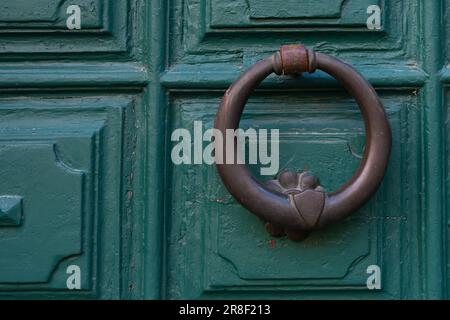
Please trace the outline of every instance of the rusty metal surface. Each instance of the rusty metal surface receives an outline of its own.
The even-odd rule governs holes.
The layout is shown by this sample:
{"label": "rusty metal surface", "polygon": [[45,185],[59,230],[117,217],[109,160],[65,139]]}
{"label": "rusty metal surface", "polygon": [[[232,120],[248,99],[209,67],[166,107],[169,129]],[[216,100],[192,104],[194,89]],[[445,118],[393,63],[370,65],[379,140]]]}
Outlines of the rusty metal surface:
{"label": "rusty metal surface", "polygon": [[312,50],[307,49],[304,45],[285,45],[281,47],[279,52],[274,55],[274,72],[279,75],[281,74],[290,75],[299,74],[306,71],[311,73],[315,71],[317,67],[317,63],[316,59],[315,52]]}
{"label": "rusty metal surface", "polygon": [[[292,240],[300,240],[306,237],[309,232],[329,225],[343,219],[364,205],[377,189],[384,176],[391,150],[391,130],[383,107],[374,89],[355,69],[336,58],[307,49],[302,45],[282,46],[280,51],[270,57],[258,62],[238,79],[225,93],[216,118],[215,127],[222,132],[224,139],[223,144],[216,146],[216,157],[222,152],[222,159],[226,158],[226,129],[238,129],[241,115],[247,100],[255,88],[271,73],[282,74],[297,74],[303,72],[314,72],[317,68],[335,77],[357,102],[365,122],[366,143],[364,156],[357,171],[352,178],[336,192],[326,193],[319,185],[318,178],[312,176],[308,173],[299,174],[290,172],[281,172],[277,179],[264,185],[255,179],[244,164],[217,164],[218,171],[228,191],[245,207],[266,222],[268,231],[277,236],[287,234]],[[234,141],[235,152],[237,146]]]}

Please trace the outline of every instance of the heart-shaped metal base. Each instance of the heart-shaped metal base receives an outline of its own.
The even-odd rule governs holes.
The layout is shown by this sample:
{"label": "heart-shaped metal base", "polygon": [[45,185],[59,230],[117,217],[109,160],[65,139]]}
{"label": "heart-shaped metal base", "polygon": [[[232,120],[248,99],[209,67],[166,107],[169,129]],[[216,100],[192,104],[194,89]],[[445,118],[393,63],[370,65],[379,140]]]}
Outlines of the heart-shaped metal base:
{"label": "heart-shaped metal base", "polygon": [[[298,214],[304,225],[309,229],[313,229],[317,223],[323,210],[325,202],[325,192],[319,183],[319,179],[312,173],[308,171],[299,173],[287,170],[279,173],[277,179],[267,182],[266,186],[273,191],[279,192],[288,196],[292,207]],[[269,222],[265,224],[267,230],[273,237],[280,237],[286,235],[291,239],[295,241],[299,241],[305,239],[309,233],[307,230],[290,230],[273,224]]]}

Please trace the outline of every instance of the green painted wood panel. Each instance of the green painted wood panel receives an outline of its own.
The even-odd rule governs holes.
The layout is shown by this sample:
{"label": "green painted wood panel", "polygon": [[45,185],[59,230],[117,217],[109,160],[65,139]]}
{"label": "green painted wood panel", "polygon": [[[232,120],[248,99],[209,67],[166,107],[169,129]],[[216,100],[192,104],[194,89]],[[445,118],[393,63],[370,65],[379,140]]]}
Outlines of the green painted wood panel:
{"label": "green painted wood panel", "polygon": [[261,25],[270,26],[295,25],[334,26],[363,26],[367,18],[366,10],[369,5],[381,5],[380,1],[367,0],[349,1],[322,1],[304,0],[300,1],[292,0],[286,0],[282,4],[277,0],[260,1],[254,0],[223,1],[215,0],[208,0],[211,12],[211,26],[216,27],[224,27]]}
{"label": "green painted wood panel", "polygon": [[[77,53],[80,60],[87,60],[89,54],[124,54],[127,50],[127,39],[133,25],[128,23],[127,11],[130,5],[127,0],[112,1],[108,0],[78,0],[74,2],[64,0],[40,0],[31,2],[24,0],[17,1],[11,0],[4,0],[0,6],[0,33],[1,37],[0,58],[11,60],[23,60],[19,54],[27,56],[26,60],[40,58],[44,60],[42,56],[58,56],[72,54],[72,58],[78,58],[73,54]],[[71,5],[79,5],[81,12],[81,30],[68,30],[66,23],[68,17],[67,8]]]}
{"label": "green painted wood panel", "polygon": [[2,170],[1,175],[0,194],[20,196],[22,201],[21,224],[0,228],[0,255],[2,259],[0,265],[0,295],[5,297],[24,291],[38,291],[42,294],[66,296],[67,268],[73,264],[81,269],[81,289],[70,295],[88,298],[120,298],[121,266],[120,248],[123,217],[119,214],[123,209],[121,174],[130,174],[122,159],[125,148],[123,144],[129,142],[124,131],[129,129],[134,102],[132,97],[83,97],[73,98],[61,97],[30,97],[23,101],[12,98],[0,99],[1,128],[0,149]]}
{"label": "green painted wood panel", "polygon": [[[145,185],[147,171],[144,162],[136,159],[146,159],[147,131],[148,81],[147,60],[149,56],[147,38],[148,15],[144,14],[150,3],[134,1],[63,1],[43,0],[38,2],[20,1],[3,1],[1,5],[0,26],[0,63],[2,71],[0,99],[0,244],[0,298],[117,299],[144,297],[144,213],[147,205]],[[81,30],[66,30],[66,10],[69,5],[80,5],[82,26]],[[81,277],[80,288],[67,287],[74,266],[79,268]]]}
{"label": "green painted wood panel", "polygon": [[[72,4],[62,0],[36,0],[32,3],[25,0],[15,1],[17,0],[4,0],[0,6],[0,21],[4,27],[16,27],[19,31],[23,30],[24,25],[40,28],[59,29],[67,31],[66,24],[67,9]],[[98,29],[103,27],[103,6],[110,4],[106,1],[98,0],[85,0],[77,2],[83,12],[83,28],[92,29]]]}
{"label": "green painted wood panel", "polygon": [[[448,20],[449,0],[380,1],[299,1],[133,0],[41,0],[32,2],[3,0],[0,6],[0,299],[22,298],[111,299],[251,298],[298,299],[324,298],[407,299],[448,297],[448,158],[448,87],[450,82]],[[364,208],[338,225],[314,234],[303,242],[272,238],[265,232],[263,223],[240,206],[224,189],[213,165],[172,165],[170,133],[177,128],[193,129],[193,122],[200,120],[210,129],[223,92],[247,68],[285,43],[300,43],[342,59],[353,65],[374,85],[387,110],[393,133],[392,159],[380,190]],[[241,126],[280,129],[281,168],[311,169],[320,175],[324,186],[331,191],[347,180],[359,163],[365,140],[362,121],[355,104],[330,76],[320,72],[295,78],[270,76],[249,101]],[[79,5],[82,13],[82,30],[66,30],[67,5]],[[375,4],[382,8],[382,29],[367,30],[367,6]],[[375,264],[382,268],[382,289],[367,290],[367,266]],[[80,290],[67,289],[68,267],[75,265],[82,271]]]}
{"label": "green painted wood panel", "polygon": [[[402,235],[414,232],[418,200],[407,204],[406,195],[400,191],[405,180],[412,181],[417,194],[418,167],[409,163],[418,161],[420,155],[410,136],[416,136],[419,124],[417,109],[409,93],[382,92],[382,99],[388,111],[396,142],[386,180],[374,200],[357,214],[334,227],[311,235],[308,239],[300,243],[272,238],[265,231],[264,224],[234,201],[222,185],[214,167],[206,169],[201,166],[171,166],[169,190],[177,190],[168,197],[169,211],[169,226],[168,259],[169,271],[168,294],[174,298],[206,298],[215,297],[230,298],[237,294],[252,297],[255,291],[268,298],[278,297],[306,298],[311,290],[320,286],[324,292],[332,290],[342,298],[368,297],[387,298],[400,298],[410,284],[402,282],[402,277],[408,277],[408,269],[402,266],[412,263],[406,258],[408,245]],[[280,149],[282,169],[312,170],[322,178],[322,184],[329,190],[335,189],[350,179],[360,160],[364,143],[363,123],[354,102],[339,93],[318,93],[272,92],[256,96],[249,102],[241,124],[243,128],[280,128]],[[169,117],[174,128],[189,128],[194,121],[204,121],[211,128],[220,96],[196,94],[195,98],[184,93],[175,93]],[[383,292],[373,293],[366,289],[367,267],[374,264],[382,266],[385,275]],[[198,265],[202,266],[193,270],[186,265]],[[269,177],[259,177],[264,181]]]}
{"label": "green painted wood panel", "polygon": [[[437,246],[437,236],[429,236],[424,218],[430,208],[423,195],[424,189],[422,182],[431,179],[422,171],[434,160],[424,156],[424,100],[437,96],[425,89],[430,77],[421,43],[427,37],[425,23],[429,26],[433,16],[440,17],[443,13],[442,9],[421,1],[379,1],[383,13],[381,30],[368,30],[365,26],[367,3],[349,1],[337,9],[319,10],[324,4],[319,1],[307,11],[284,10],[280,2],[276,11],[274,2],[238,1],[173,1],[169,9],[171,13],[170,66],[161,79],[170,94],[168,118],[173,128],[183,127],[192,130],[193,121],[202,120],[211,126],[223,90],[247,68],[285,43],[301,42],[319,51],[335,55],[355,66],[377,89],[388,112],[394,139],[392,158],[382,187],[368,204],[351,218],[300,243],[270,238],[262,223],[233,200],[223,187],[214,168],[172,166],[168,168],[167,223],[167,286],[165,298],[287,298],[291,299],[332,298],[401,299],[427,297],[444,297],[444,286],[437,292],[435,286],[438,276],[428,273],[439,263],[442,269],[444,248]],[[243,125],[259,128],[279,128],[281,137],[281,163],[283,168],[312,169],[321,177],[326,188],[332,190],[348,180],[357,165],[364,141],[363,127],[355,104],[346,97],[333,79],[321,72],[296,79],[269,77],[250,101],[244,115]],[[372,264],[380,265],[382,272],[382,290],[366,289],[367,267]],[[433,213],[433,221],[441,221],[443,209]],[[443,68],[436,56],[434,68]],[[434,265],[425,257],[434,253]],[[430,115],[436,113],[438,109],[429,109]],[[198,267],[186,270],[185,265]],[[320,15],[329,14],[328,20]]]}

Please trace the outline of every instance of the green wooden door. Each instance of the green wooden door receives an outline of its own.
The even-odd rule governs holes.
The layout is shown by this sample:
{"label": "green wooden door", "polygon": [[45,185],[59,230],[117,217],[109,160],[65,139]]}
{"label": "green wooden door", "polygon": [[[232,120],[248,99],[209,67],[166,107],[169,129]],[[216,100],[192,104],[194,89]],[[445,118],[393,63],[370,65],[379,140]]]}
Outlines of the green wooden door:
{"label": "green wooden door", "polygon": [[[447,298],[448,233],[447,200],[448,85],[450,81],[448,54],[450,47],[448,12],[450,0],[335,0],[263,0],[72,0],[2,0],[0,6],[0,298],[174,299],[260,298],[277,299],[346,298],[382,299]],[[317,51],[336,56],[354,66],[377,90],[389,117],[393,135],[393,147],[389,167],[381,187],[365,207],[337,225],[314,233],[302,242],[270,237],[261,221],[236,202],[225,189],[213,164],[173,164],[171,133],[177,129],[186,129],[194,135],[194,122],[201,121],[204,130],[211,128],[225,89],[249,66],[278,50],[281,45],[301,42]],[[364,125],[355,102],[327,75],[320,72],[295,78],[270,76],[248,102],[241,124],[243,128],[280,129],[280,169],[314,170],[327,190],[335,190],[354,174],[364,149]],[[380,283],[374,288],[367,285],[375,267],[379,267]],[[380,8],[380,20],[377,26],[376,8]]]}

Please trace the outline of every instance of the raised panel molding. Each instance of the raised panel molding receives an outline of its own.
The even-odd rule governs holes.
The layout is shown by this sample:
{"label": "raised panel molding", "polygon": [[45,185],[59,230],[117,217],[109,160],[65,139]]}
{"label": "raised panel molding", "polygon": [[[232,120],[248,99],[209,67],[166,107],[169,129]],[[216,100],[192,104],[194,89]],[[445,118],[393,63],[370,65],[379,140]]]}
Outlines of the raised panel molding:
{"label": "raised panel molding", "polygon": [[[0,32],[2,36],[0,42],[0,60],[16,60],[22,56],[16,54],[23,54],[33,59],[41,55],[61,56],[66,54],[101,54],[108,53],[129,55],[127,44],[128,39],[132,37],[132,31],[128,27],[129,16],[136,8],[135,0],[77,0],[73,1],[63,0],[39,0],[32,3],[25,0],[3,0],[0,5]],[[81,30],[68,30],[66,26],[67,15],[66,10],[69,5],[79,5],[81,9]],[[73,58],[79,58],[74,55]]]}
{"label": "raised panel molding", "polygon": [[[402,190],[405,186],[415,189],[421,172],[415,163],[420,156],[419,147],[414,144],[417,138],[420,118],[413,95],[392,95],[388,92],[380,92],[389,115],[394,137],[392,156],[385,182],[367,206],[338,225],[316,233],[303,242],[295,243],[283,238],[272,238],[266,233],[263,223],[244,209],[230,196],[221,183],[214,166],[170,166],[168,174],[171,193],[166,203],[170,204],[166,213],[169,224],[168,257],[168,298],[227,298],[239,296],[249,298],[306,298],[316,296],[332,298],[353,298],[357,297],[404,298],[409,284],[403,282],[408,276],[409,245],[414,241],[420,199],[412,200]],[[302,170],[306,168],[317,173],[327,190],[334,190],[350,178],[357,167],[364,143],[363,123],[353,102],[337,94],[330,95],[323,92],[283,95],[283,92],[263,91],[249,100],[240,127],[267,128],[280,127],[280,143],[281,167]],[[172,94],[169,119],[172,128],[191,128],[194,120],[203,120],[206,129],[213,125],[214,111],[221,100],[216,96],[177,92]],[[382,290],[367,290],[367,267],[374,264],[379,265],[383,271]],[[185,265],[195,265],[199,268],[184,270]]]}
{"label": "raised panel molding", "polygon": [[272,27],[293,26],[294,28],[315,26],[320,27],[327,27],[334,26],[338,28],[342,26],[351,27],[365,27],[368,16],[366,12],[368,6],[373,5],[378,5],[384,9],[384,1],[376,0],[352,0],[348,1],[340,0],[336,1],[292,0],[286,0],[281,3],[274,0],[263,1],[253,0],[238,0],[225,2],[218,0],[207,0],[211,11],[211,28],[230,27],[236,28],[258,26]]}
{"label": "raised panel molding", "polygon": [[[344,1],[337,12],[334,4],[323,1],[315,1],[314,10],[327,6],[334,10],[329,15],[337,17],[321,18],[319,11],[302,13],[311,17],[293,17],[288,15],[302,16],[300,9],[288,10],[291,6],[296,8],[294,2],[286,2],[286,10],[282,7],[278,10],[272,10],[271,1],[251,1],[241,0],[229,1],[207,0],[175,0],[170,8],[171,33],[171,63],[173,67],[179,64],[236,63],[242,66],[242,62],[254,55],[264,55],[277,50],[280,45],[300,42],[320,52],[328,53],[369,65],[405,63],[412,56],[411,51],[418,49],[413,45],[418,41],[414,38],[416,28],[416,2],[396,1]],[[382,7],[383,28],[379,30],[369,30],[366,25],[368,15],[366,11],[368,6],[378,4]],[[257,18],[265,13],[277,16],[270,18]],[[370,56],[370,61],[361,58],[361,53]],[[328,12],[324,8],[321,12]],[[302,4],[297,1],[298,7]],[[310,1],[304,1],[305,5]]]}
{"label": "raised panel molding", "polygon": [[[418,88],[424,85],[427,75],[416,61],[418,22],[417,1],[345,1],[340,5],[338,14],[335,7],[324,1],[315,1],[314,10],[329,5],[337,17],[319,18],[320,13],[309,12],[310,17],[282,17],[290,15],[295,15],[295,11],[282,8],[272,13],[277,18],[252,18],[252,7],[254,17],[270,10],[272,1],[259,1],[174,0],[170,7],[170,46],[169,65],[161,79],[162,84],[170,90],[212,88],[226,88],[241,74],[257,61],[270,55],[277,51],[281,45],[300,42],[319,52],[331,54],[354,66],[376,87]],[[289,77],[269,77],[262,85],[269,87],[323,87],[336,86],[336,82],[327,75],[319,71],[313,74],[305,74],[294,80]],[[366,10],[368,5],[379,4],[382,9],[382,18],[383,28],[379,30],[368,30],[365,24],[368,16]],[[295,6],[295,2],[287,2],[286,7]],[[303,15],[297,10],[297,15]],[[310,1],[304,1],[305,5]]]}
{"label": "raised panel molding", "polygon": [[[24,201],[24,226],[18,229],[0,231],[0,254],[2,258],[0,262],[0,283],[33,283],[46,282],[56,265],[69,256],[75,256],[81,254],[82,238],[81,232],[83,200],[82,191],[83,173],[67,166],[60,158],[55,144],[39,142],[33,143],[7,143],[1,142],[0,147],[1,166],[9,170],[1,170],[0,177],[1,192],[22,194]],[[29,159],[34,159],[31,166]]]}
{"label": "raised panel molding", "polygon": [[133,63],[89,63],[85,62],[81,63],[58,63],[53,63],[22,64],[18,63],[3,65],[0,64],[0,88],[4,89],[43,88],[63,89],[78,88],[80,87],[93,89],[106,88],[110,89],[125,88],[127,89],[132,88],[140,92],[148,83],[149,76],[147,68],[141,64]]}
{"label": "raised panel molding", "polygon": [[70,5],[80,5],[82,21],[82,29],[101,31],[106,25],[107,20],[111,2],[106,0],[33,0],[32,4],[26,0],[2,0],[0,7],[0,33],[15,31],[20,33],[37,31],[44,29],[48,32],[60,30],[70,32],[66,27],[67,9]]}
{"label": "raised panel molding", "polygon": [[291,18],[304,18],[309,17],[318,18],[322,17],[331,18],[339,17],[344,0],[340,0],[332,2],[312,0],[285,0],[282,5],[276,1],[271,1],[263,2],[255,0],[247,0],[251,18],[278,18],[282,19]]}
{"label": "raised panel molding", "polygon": [[[72,298],[119,298],[123,296],[122,283],[128,279],[122,265],[129,257],[122,252],[122,246],[128,242],[129,234],[123,234],[121,222],[132,223],[121,216],[126,212],[129,217],[133,215],[129,201],[122,198],[125,186],[129,190],[133,190],[125,180],[131,173],[131,148],[135,129],[134,114],[137,102],[133,96],[75,97],[58,96],[21,99],[13,98],[0,98],[0,162],[2,167],[11,169],[0,171],[0,204],[3,195],[20,195],[22,204],[22,222],[17,226],[0,225],[0,297],[12,296]],[[67,268],[73,264],[81,269],[81,290],[68,290],[66,282],[68,278]]]}
{"label": "raised panel molding", "polygon": [[[260,59],[271,54],[267,53],[246,61],[243,63],[239,61],[231,61],[228,63],[221,63],[213,64],[209,63],[201,64],[177,64],[161,75],[161,84],[168,89],[173,91],[189,89],[226,89],[247,69],[260,58]],[[406,88],[413,89],[422,87],[427,79],[427,75],[421,68],[407,64],[398,64],[394,66],[388,64],[384,65],[371,66],[362,64],[363,65],[352,65],[375,87],[388,87],[394,89],[404,90]],[[272,75],[262,82],[259,88],[289,89],[310,88],[336,88],[340,87],[339,83],[332,77],[319,70],[312,74],[303,74],[297,77],[291,76],[280,76]],[[450,79],[445,72],[443,79]],[[379,72],[381,68],[384,72]],[[2,76],[0,72],[0,81]]]}
{"label": "raised panel molding", "polygon": [[[429,78],[418,61],[421,5],[418,1],[343,1],[338,13],[335,7],[323,11],[328,17],[321,17],[319,12],[299,12],[270,9],[270,1],[173,0],[170,6],[170,38],[169,65],[160,79],[170,94],[169,114],[170,130],[176,128],[191,128],[194,120],[202,120],[211,127],[223,91],[254,63],[278,50],[280,45],[300,42],[320,52],[331,54],[354,66],[377,89],[387,110],[394,134],[392,156],[387,175],[381,188],[366,207],[344,222],[299,244],[269,237],[260,221],[236,203],[224,188],[213,167],[195,166],[172,166],[167,169],[169,195],[166,201],[167,206],[166,219],[168,225],[167,256],[167,298],[285,298],[290,299],[315,298],[368,298],[395,299],[419,296],[420,282],[413,277],[421,272],[415,249],[421,245],[419,226],[422,197],[411,198],[408,194],[420,194],[422,146],[416,142],[421,140],[422,108],[418,107],[418,94]],[[345,181],[350,177],[336,176],[335,172],[351,172],[352,156],[344,146],[348,143],[361,152],[362,126],[353,123],[359,112],[348,108],[354,103],[342,98],[339,83],[322,72],[294,77],[268,77],[252,96],[245,110],[241,124],[266,127],[273,121],[291,134],[285,132],[284,161],[297,169],[303,169],[307,156],[300,151],[295,152],[290,143],[299,144],[298,150],[313,150],[324,144],[319,161],[311,162],[320,170],[319,175]],[[381,31],[369,31],[365,25],[365,10],[369,4],[379,4],[383,11]],[[382,272],[382,290],[367,290],[367,267],[372,264],[380,265]],[[347,121],[340,132],[333,132],[331,136],[320,130],[321,121],[331,129],[340,120]],[[327,160],[325,148],[338,155]],[[331,189],[338,187],[336,180],[325,183]],[[183,270],[185,265],[200,266],[193,269]],[[323,250],[321,256],[310,253],[317,250]],[[312,142],[311,133],[316,135],[317,144]],[[317,103],[310,90],[317,92]],[[303,112],[308,120],[301,122]],[[318,0],[319,6],[326,2]]]}

